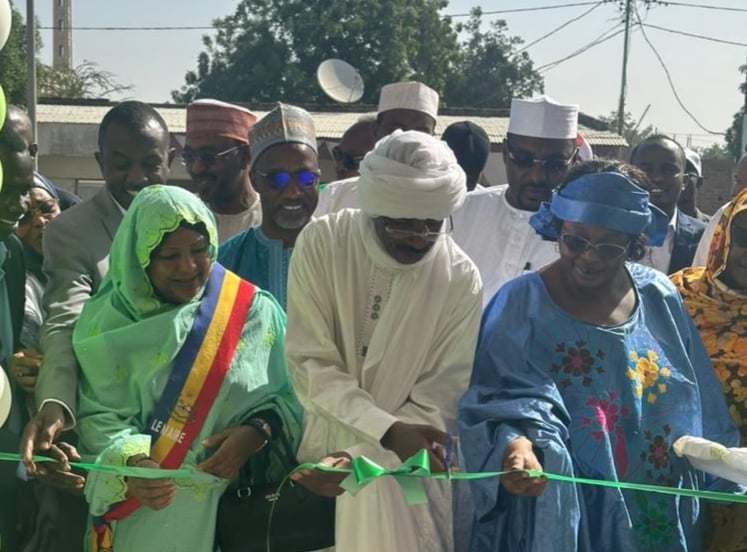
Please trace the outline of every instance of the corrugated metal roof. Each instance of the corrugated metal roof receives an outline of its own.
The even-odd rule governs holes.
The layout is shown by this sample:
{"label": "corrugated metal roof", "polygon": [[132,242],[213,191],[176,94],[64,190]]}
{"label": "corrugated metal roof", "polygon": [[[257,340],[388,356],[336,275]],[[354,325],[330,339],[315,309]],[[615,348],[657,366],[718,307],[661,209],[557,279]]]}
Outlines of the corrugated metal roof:
{"label": "corrugated metal roof", "polygon": [[[39,124],[86,124],[97,125],[111,106],[91,106],[39,104],[37,108],[37,119]],[[352,112],[312,112],[316,127],[318,137],[324,139],[339,139],[347,129],[365,114]],[[440,115],[436,131],[439,136],[446,127],[455,122],[469,120],[484,128],[493,143],[500,143],[505,138],[509,121],[508,117],[462,116]],[[595,130],[580,125],[580,130],[592,146],[628,146],[623,137],[612,132]],[[156,107],[173,133],[184,133],[186,125],[186,111],[184,107]],[[260,117],[264,116],[267,112],[257,110],[256,114]]]}

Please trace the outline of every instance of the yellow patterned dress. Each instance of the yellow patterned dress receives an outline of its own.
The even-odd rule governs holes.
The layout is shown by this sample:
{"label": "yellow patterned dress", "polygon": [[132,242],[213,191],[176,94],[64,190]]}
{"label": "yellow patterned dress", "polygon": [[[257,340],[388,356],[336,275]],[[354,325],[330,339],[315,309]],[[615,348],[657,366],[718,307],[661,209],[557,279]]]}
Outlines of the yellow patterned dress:
{"label": "yellow patterned dress", "polygon": [[[719,276],[724,272],[729,254],[731,238],[731,222],[737,214],[747,210],[747,189],[734,199],[724,211],[713,238],[706,267],[696,267],[685,269],[671,276],[682,296],[687,309],[693,319],[722,386],[731,416],[740,431],[742,446],[747,445],[747,294],[734,291],[719,280]],[[708,552],[733,552],[747,550],[747,505],[717,505],[711,505],[712,528]]]}

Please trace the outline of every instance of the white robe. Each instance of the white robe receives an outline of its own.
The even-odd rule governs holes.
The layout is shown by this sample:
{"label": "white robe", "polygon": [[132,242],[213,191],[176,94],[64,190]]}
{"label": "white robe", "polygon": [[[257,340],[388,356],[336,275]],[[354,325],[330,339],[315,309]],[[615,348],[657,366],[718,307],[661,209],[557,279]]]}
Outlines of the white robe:
{"label": "white robe", "polygon": [[696,251],[692,265],[693,267],[706,266],[710,249],[710,246],[717,227],[726,208],[731,203],[729,202],[718,209],[718,210],[711,218],[701,238]]}
{"label": "white robe", "polygon": [[260,226],[262,223],[262,211],[260,199],[256,193],[255,200],[247,210],[236,214],[223,214],[213,211],[216,218],[219,236],[219,242],[222,243],[234,236],[251,228]]}
{"label": "white robe", "polygon": [[542,239],[529,224],[529,218],[535,213],[517,209],[510,205],[506,199],[507,185],[477,189],[468,193],[464,204],[453,216],[454,227],[453,236],[454,240],[474,262],[478,268],[483,282],[483,306],[486,306],[503,284],[529,271],[535,271],[556,260],[559,256],[556,243]]}
{"label": "white robe", "polygon": [[[443,430],[455,432],[457,402],[468,385],[480,321],[480,278],[475,266],[448,236],[442,237],[424,259],[413,265],[400,265],[385,252],[375,235],[372,220],[360,210],[346,210],[311,222],[298,237],[289,272],[286,352],[293,385],[306,411],[306,428],[298,453],[299,461],[317,461],[330,453],[346,450],[354,456],[363,454],[390,469],[402,463],[395,454],[382,448],[379,440],[395,421],[431,425]],[[450,488],[443,482],[425,481],[429,504],[408,507],[395,481],[386,478],[370,485],[354,497],[346,494],[339,497],[336,518],[336,551],[346,552],[452,551],[453,547]]]}
{"label": "white robe", "polygon": [[316,216],[321,216],[337,212],[345,208],[358,209],[359,207],[357,190],[358,186],[358,177],[352,177],[352,178],[330,182],[319,194],[318,204],[315,213]]}

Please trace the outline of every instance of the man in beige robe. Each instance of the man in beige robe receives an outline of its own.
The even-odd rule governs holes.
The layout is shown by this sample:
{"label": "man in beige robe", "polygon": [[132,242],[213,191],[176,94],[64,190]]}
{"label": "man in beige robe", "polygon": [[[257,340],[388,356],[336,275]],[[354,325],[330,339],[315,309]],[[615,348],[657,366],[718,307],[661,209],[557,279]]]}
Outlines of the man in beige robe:
{"label": "man in beige robe", "polygon": [[[347,209],[311,222],[298,237],[289,273],[287,356],[293,384],[306,411],[306,427],[298,459],[345,467],[351,457],[363,455],[391,469],[422,449],[428,450],[433,470],[445,469],[441,446],[454,429],[456,403],[468,384],[481,312],[481,281],[476,267],[450,238],[450,215],[462,202],[466,192],[465,177],[448,145],[424,133],[395,131],[366,156],[362,163],[358,190],[361,210]],[[345,552],[453,551],[451,490],[445,482],[424,481],[428,504],[409,507],[394,480],[380,479],[354,496],[342,493],[339,476],[306,470],[293,478],[319,494],[337,495],[336,551]]]}

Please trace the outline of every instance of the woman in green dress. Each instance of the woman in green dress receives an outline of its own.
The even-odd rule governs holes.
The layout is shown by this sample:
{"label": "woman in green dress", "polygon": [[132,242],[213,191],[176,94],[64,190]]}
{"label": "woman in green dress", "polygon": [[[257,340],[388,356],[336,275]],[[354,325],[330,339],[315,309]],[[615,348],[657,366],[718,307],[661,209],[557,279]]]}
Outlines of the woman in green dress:
{"label": "woman in green dress", "polygon": [[213,215],[195,195],[176,187],[152,186],[140,192],[126,213],[112,245],[109,275],[99,291],[86,305],[74,332],[74,348],[81,367],[79,425],[81,453],[95,455],[99,464],[174,469],[188,466],[197,470],[192,478],[149,480],[91,472],[85,490],[93,521],[86,544],[91,551],[141,552],[146,550],[212,552],[219,499],[228,485],[245,465],[254,479],[277,482],[288,469],[288,453],[296,450],[301,426],[301,411],[289,382],[284,354],[285,314],[270,295],[235,276],[215,261],[219,241]]}

